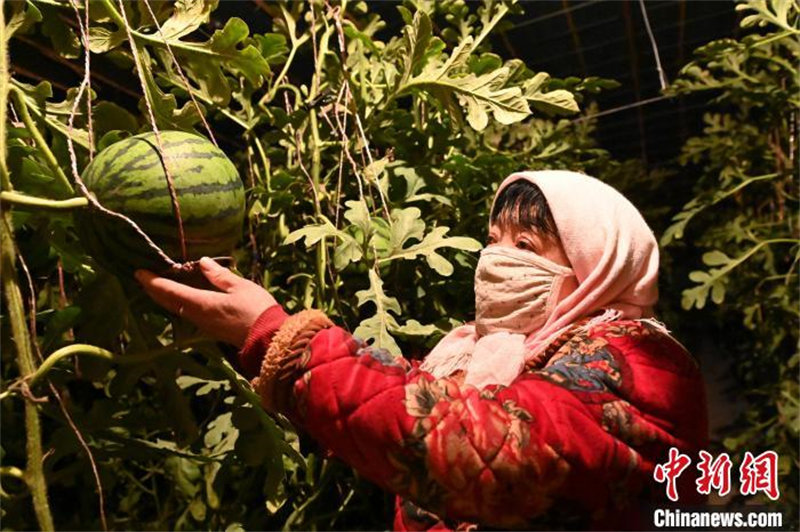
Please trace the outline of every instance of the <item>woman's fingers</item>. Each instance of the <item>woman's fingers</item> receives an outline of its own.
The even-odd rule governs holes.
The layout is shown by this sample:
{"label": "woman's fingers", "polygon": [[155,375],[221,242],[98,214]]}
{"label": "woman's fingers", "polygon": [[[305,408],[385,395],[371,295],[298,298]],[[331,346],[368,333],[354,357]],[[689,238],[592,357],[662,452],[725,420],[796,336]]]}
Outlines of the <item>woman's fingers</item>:
{"label": "woman's fingers", "polygon": [[146,270],[138,270],[135,275],[147,294],[157,303],[169,311],[193,321],[202,316],[203,309],[207,309],[209,301],[214,296],[214,292],[194,288],[160,276]]}
{"label": "woman's fingers", "polygon": [[243,344],[250,328],[264,310],[278,303],[268,292],[256,284],[241,278],[205,257],[200,262],[201,271],[215,287],[223,291],[198,289],[167,278],[161,277],[147,270],[138,270],[135,275],[145,291],[155,302],[169,311],[193,323],[206,335],[239,346]]}
{"label": "woman's fingers", "polygon": [[207,257],[202,257],[199,262],[201,270],[205,277],[217,288],[225,292],[232,290],[242,279],[228,269],[220,265],[213,260]]}

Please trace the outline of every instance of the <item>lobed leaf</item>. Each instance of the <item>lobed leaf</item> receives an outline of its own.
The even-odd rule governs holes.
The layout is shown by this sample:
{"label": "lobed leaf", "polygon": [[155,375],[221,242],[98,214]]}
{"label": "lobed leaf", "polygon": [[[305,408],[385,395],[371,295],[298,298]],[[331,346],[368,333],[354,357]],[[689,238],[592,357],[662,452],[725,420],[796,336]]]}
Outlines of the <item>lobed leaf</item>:
{"label": "lobed leaf", "polygon": [[421,255],[425,257],[429,265],[442,275],[449,276],[453,270],[452,264],[435,251],[442,248],[451,248],[466,251],[478,251],[483,246],[476,240],[469,237],[445,237],[450,228],[443,226],[439,226],[430,231],[419,243],[406,248],[396,250],[381,258],[381,263],[399,259],[411,260]]}
{"label": "lobed leaf", "polygon": [[203,24],[209,21],[211,13],[217,8],[218,0],[176,0],[174,4],[174,9],[170,18],[161,25],[161,32],[167,40],[177,40],[196,30]]}

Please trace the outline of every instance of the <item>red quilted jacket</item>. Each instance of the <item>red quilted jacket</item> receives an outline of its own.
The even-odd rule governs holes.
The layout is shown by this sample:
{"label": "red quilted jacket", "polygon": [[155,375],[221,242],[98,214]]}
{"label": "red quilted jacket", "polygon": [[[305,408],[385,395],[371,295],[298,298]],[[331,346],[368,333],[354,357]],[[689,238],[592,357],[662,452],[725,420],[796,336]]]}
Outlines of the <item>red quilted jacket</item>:
{"label": "red quilted jacket", "polygon": [[[509,386],[490,386],[482,390],[462,385],[459,377],[436,379],[409,361],[363,343],[329,321],[320,311],[304,311],[289,317],[278,305],[267,310],[253,326],[239,359],[244,370],[254,376],[253,383],[268,409],[282,412],[336,456],[385,489],[399,495],[394,527],[401,530],[464,528],[469,523],[496,528],[637,528],[650,528],[651,505],[666,502],[664,486],[653,481],[654,465],[666,461],[671,445],[694,457],[707,446],[707,420],[704,385],[696,363],[681,345],[646,322],[620,321],[595,326],[586,334],[563,334]],[[678,479],[680,502],[698,503],[693,474],[688,471]]]}

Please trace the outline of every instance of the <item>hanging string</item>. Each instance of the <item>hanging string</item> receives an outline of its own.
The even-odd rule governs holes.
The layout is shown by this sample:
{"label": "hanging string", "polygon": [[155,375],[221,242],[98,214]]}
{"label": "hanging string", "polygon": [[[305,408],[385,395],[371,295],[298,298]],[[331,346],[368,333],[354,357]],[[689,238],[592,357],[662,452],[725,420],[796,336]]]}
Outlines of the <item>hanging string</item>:
{"label": "hanging string", "polygon": [[[349,74],[346,69],[346,42],[342,22],[342,10],[340,6],[334,8],[326,2],[337,31],[338,43],[340,51],[341,63],[343,74],[343,82],[345,89],[345,106],[352,104],[353,108],[352,110],[363,147],[363,153],[364,151],[371,167],[374,163],[369,144],[358,110],[357,103],[353,97],[350,89],[349,78]],[[391,217],[386,198],[380,184],[375,175],[375,184],[387,222],[391,226],[392,224]]]}
{"label": "hanging string", "polygon": [[156,26],[158,33],[161,38],[182,81],[186,89],[211,140],[215,146],[219,147],[217,142],[201,108],[194,95],[193,90],[178,61],[172,50],[171,46],[164,35],[160,24],[157,19],[155,14],[152,9],[149,0],[144,0],[144,3]]}
{"label": "hanging string", "polygon": [[654,55],[660,83],[662,90],[666,90],[668,84],[666,78],[660,59],[660,56],[655,37],[651,28],[645,5],[644,0],[639,0],[640,7],[645,24],[646,31],[648,35]]}
{"label": "hanging string", "polygon": [[[84,14],[85,18],[84,25],[85,31],[83,32],[84,40],[85,62],[84,67],[85,78],[87,82],[87,102],[86,106],[87,112],[87,126],[89,150],[89,161],[93,161],[94,151],[93,112],[92,111],[92,93],[90,59],[91,54],[88,45],[88,38],[90,23],[90,19],[89,0],[84,0]],[[80,21],[77,5],[73,4],[76,14],[76,18]]]}
{"label": "hanging string", "polygon": [[162,160],[174,214],[176,218],[178,226],[178,232],[183,262],[188,260],[185,241],[185,236],[182,218],[180,212],[180,208],[173,178],[169,169],[169,157],[165,150],[160,131],[158,129],[148,91],[142,63],[136,43],[133,37],[125,9],[123,0],[118,0],[122,17],[139,79],[143,92],[144,99],[153,131],[155,135],[158,149]]}
{"label": "hanging string", "polygon": [[[84,73],[84,77],[80,85],[68,119],[67,146],[70,157],[70,165],[74,180],[81,194],[85,197],[92,207],[106,215],[122,221],[135,231],[160,258],[170,266],[174,266],[175,262],[163,252],[135,222],[123,214],[105,208],[89,191],[82,179],[77,167],[77,158],[74,146],[73,138],[74,122],[83,93],[89,84],[91,72],[87,69]],[[76,11],[78,24],[86,54],[89,54],[88,27],[84,27],[74,2],[73,7]],[[91,106],[88,114],[92,113]]]}

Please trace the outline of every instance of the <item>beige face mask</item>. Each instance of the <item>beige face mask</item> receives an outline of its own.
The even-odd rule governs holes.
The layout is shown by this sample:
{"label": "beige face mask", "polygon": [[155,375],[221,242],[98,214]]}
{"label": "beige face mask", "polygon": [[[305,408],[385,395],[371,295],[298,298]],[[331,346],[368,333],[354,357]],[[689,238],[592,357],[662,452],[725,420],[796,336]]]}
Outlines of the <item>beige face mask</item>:
{"label": "beige face mask", "polygon": [[495,245],[482,250],[475,274],[476,320],[476,331],[481,336],[498,332],[505,332],[528,335],[542,327],[558,302],[558,298],[564,280],[575,275],[571,269],[553,262],[532,252],[509,247]]}

